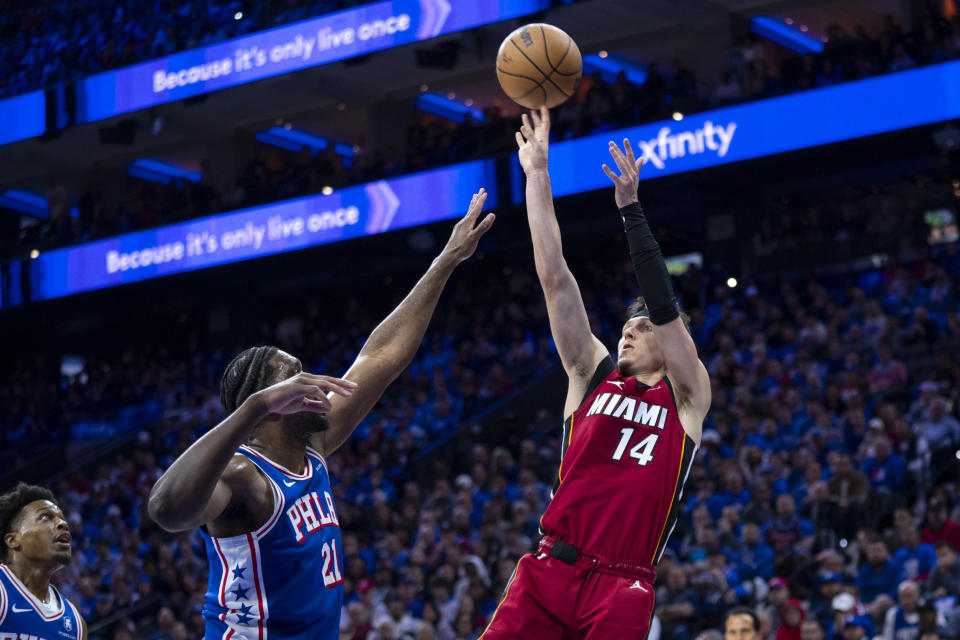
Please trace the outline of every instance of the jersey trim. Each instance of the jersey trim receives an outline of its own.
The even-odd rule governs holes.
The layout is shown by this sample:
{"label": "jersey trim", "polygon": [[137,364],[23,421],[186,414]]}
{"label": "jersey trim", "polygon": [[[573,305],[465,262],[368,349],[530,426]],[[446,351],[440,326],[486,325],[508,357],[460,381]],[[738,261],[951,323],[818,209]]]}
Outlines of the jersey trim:
{"label": "jersey trim", "polygon": [[598,364],[596,369],[588,384],[588,387],[578,406],[582,405],[587,399],[605,380],[616,368],[611,356],[608,353]]}
{"label": "jersey trim", "polygon": [[692,468],[692,463],[698,448],[691,437],[683,430],[683,437],[682,448],[671,505],[663,525],[651,564],[657,565],[665,549],[667,543],[675,528],[681,500],[685,483]]}
{"label": "jersey trim", "polygon": [[290,478],[298,480],[310,479],[313,475],[313,466],[307,458],[307,469],[305,473],[298,474],[271,460],[262,454],[245,445],[241,445],[240,449],[260,459],[285,475]]}
{"label": "jersey trim", "polygon": [[62,598],[70,608],[73,613],[76,620],[77,626],[77,640],[82,640],[83,620],[76,607],[73,603],[66,599]]}
{"label": "jersey trim", "polygon": [[50,616],[46,615],[41,607],[39,602],[21,582],[13,572],[4,564],[0,564],[0,568],[8,577],[14,586],[33,607],[43,620],[48,621],[52,621],[61,617],[64,613],[65,609],[64,602],[65,600],[53,586],[53,591],[59,602],[59,611]]}
{"label": "jersey trim", "polygon": [[0,624],[2,624],[6,616],[8,600],[5,588],[0,581]]}
{"label": "jersey trim", "polygon": [[261,471],[270,483],[274,491],[274,512],[269,520],[258,530],[254,534],[257,538],[261,538],[271,531],[277,523],[284,510],[285,504],[285,500],[282,491],[273,479],[267,474]]}
{"label": "jersey trim", "polygon": [[247,534],[247,538],[250,549],[254,576],[254,583],[257,595],[260,616],[257,622],[259,640],[266,640],[267,634],[264,623],[268,615],[266,597],[264,596],[265,588],[262,582],[262,568],[260,564],[260,557],[258,553],[258,546],[252,534]]}
{"label": "jersey trim", "polygon": [[319,459],[324,468],[329,474],[329,470],[325,459],[323,455],[317,450],[307,445],[306,449],[307,453],[312,455]]}

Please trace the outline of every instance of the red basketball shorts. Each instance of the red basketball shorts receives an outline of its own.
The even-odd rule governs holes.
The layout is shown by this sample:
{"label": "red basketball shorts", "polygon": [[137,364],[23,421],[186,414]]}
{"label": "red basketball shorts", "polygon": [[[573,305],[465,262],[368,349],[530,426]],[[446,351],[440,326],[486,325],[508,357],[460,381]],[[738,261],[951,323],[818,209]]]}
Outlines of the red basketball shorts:
{"label": "red basketball shorts", "polygon": [[608,565],[582,554],[572,565],[549,556],[549,540],[546,548],[543,542],[538,553],[525,555],[519,561],[513,578],[507,587],[505,595],[480,640],[642,640],[647,636],[655,599],[652,583],[657,575],[652,567],[628,569]]}

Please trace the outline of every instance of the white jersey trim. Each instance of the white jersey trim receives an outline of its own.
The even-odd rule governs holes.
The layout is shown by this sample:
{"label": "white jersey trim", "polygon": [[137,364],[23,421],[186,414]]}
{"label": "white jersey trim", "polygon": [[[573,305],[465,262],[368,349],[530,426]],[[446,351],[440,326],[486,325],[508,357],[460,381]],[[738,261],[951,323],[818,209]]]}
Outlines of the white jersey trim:
{"label": "white jersey trim", "polygon": [[323,455],[317,450],[307,445],[306,449],[307,453],[314,456],[319,459],[325,471],[329,472],[326,461]]}
{"label": "white jersey trim", "polygon": [[37,612],[43,620],[48,621],[55,620],[62,616],[65,610],[64,603],[64,599],[59,594],[56,589],[51,586],[51,593],[57,597],[58,603],[58,608],[52,613],[48,615],[45,608],[25,586],[13,572],[4,564],[0,564],[0,568],[8,577],[12,583]]}
{"label": "white jersey trim", "polygon": [[8,600],[5,588],[0,581],[0,624],[2,624],[6,616]]}
{"label": "white jersey trim", "polygon": [[306,458],[306,470],[302,473],[296,473],[290,470],[276,462],[271,460],[261,453],[253,449],[246,445],[241,445],[240,449],[258,458],[290,478],[297,480],[303,480],[312,478],[313,474],[313,465]]}
{"label": "white jersey trim", "polygon": [[70,608],[73,613],[76,620],[77,628],[77,640],[82,640],[83,623],[83,619],[79,613],[79,612],[74,604],[61,596],[61,597],[66,603]]}

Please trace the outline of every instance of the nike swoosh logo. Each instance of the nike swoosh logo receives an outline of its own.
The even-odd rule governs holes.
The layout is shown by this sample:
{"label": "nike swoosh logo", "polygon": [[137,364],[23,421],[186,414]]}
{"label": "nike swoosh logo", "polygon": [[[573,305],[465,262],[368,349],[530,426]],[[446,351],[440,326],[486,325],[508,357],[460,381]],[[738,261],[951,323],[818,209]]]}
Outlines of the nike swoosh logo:
{"label": "nike swoosh logo", "polygon": [[617,386],[619,389],[623,390],[623,384],[625,384],[621,381],[609,381],[609,385],[610,384]]}
{"label": "nike swoosh logo", "polygon": [[284,479],[283,484],[289,488],[290,487],[294,486],[295,482],[291,481],[289,482],[285,480]]}
{"label": "nike swoosh logo", "polygon": [[11,608],[14,613],[29,612],[33,610],[30,608],[19,609],[16,605],[12,605]]}

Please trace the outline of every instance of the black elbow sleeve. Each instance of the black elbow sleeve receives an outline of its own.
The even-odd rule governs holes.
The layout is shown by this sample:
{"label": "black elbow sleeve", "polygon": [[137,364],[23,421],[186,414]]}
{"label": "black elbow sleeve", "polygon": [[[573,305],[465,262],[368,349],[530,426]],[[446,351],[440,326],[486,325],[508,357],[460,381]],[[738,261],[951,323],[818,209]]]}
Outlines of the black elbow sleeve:
{"label": "black elbow sleeve", "polygon": [[639,287],[649,312],[651,321],[657,326],[669,323],[680,315],[670,277],[658,243],[654,237],[639,203],[634,203],[620,209],[620,214],[623,221],[631,257]]}

